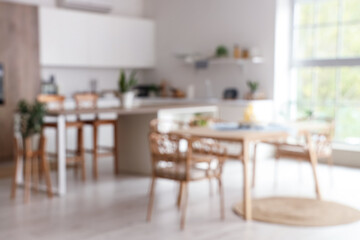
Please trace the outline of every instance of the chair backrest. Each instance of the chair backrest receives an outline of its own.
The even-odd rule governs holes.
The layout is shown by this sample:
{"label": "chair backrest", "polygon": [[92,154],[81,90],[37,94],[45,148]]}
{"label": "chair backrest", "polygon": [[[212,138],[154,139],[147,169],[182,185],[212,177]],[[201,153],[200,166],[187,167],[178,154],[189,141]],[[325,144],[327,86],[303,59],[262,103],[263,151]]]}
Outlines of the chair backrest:
{"label": "chair backrest", "polygon": [[65,97],[61,95],[55,95],[41,94],[37,96],[37,100],[38,102],[46,104],[46,105],[48,109],[63,110],[64,108]]}
{"label": "chair backrest", "polygon": [[99,97],[97,94],[89,93],[77,93],[79,94],[75,94],[74,97],[76,104],[76,108],[78,109],[82,109],[97,108],[97,102]]}
{"label": "chair backrest", "polygon": [[[223,162],[226,156],[226,149],[219,144],[209,139],[205,139],[194,137],[188,138],[184,136],[176,134],[169,133],[149,132],[149,140],[152,163],[153,174],[156,175],[160,167],[175,164],[169,178],[175,179],[190,180],[190,168],[195,163],[205,162],[209,163],[209,156],[215,157],[219,160],[218,165],[219,169],[222,169]],[[186,151],[181,151],[181,147],[180,143],[185,140],[187,143],[187,147]]]}
{"label": "chair backrest", "polygon": [[318,118],[314,118],[310,120],[302,120],[298,121],[303,127],[305,126],[306,131],[301,132],[301,134],[297,136],[293,142],[289,141],[285,144],[282,144],[286,147],[292,146],[299,147],[303,147],[306,151],[308,148],[309,141],[311,141],[316,152],[318,158],[326,158],[331,157],[332,153],[332,139],[334,132],[334,121],[331,119]]}

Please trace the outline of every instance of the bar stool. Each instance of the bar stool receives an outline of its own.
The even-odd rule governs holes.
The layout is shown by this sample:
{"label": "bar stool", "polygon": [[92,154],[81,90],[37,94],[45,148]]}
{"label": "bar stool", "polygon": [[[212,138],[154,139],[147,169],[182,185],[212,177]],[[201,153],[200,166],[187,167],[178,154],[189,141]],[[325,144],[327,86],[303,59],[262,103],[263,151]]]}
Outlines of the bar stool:
{"label": "bar stool", "polygon": [[[74,166],[75,168],[75,174],[77,171],[78,165],[81,165],[82,179],[85,182],[86,178],[85,157],[83,143],[83,123],[80,121],[66,121],[65,126],[66,129],[73,128],[77,129],[77,148],[75,151],[71,150],[66,150],[67,155],[66,160],[67,165]],[[38,101],[47,105],[47,108],[49,109],[64,110],[64,105],[65,97],[60,95],[39,95],[37,98]],[[58,131],[57,122],[45,122],[43,127],[43,131],[47,128],[52,128]],[[56,153],[49,153],[50,156],[56,157]]]}
{"label": "bar stool", "polygon": [[[31,138],[26,138],[25,143],[26,153],[20,146],[18,139],[14,136],[14,154],[15,166],[12,185],[11,192],[11,197],[13,200],[16,196],[16,189],[18,174],[23,162],[25,166],[24,171],[24,190],[25,188],[24,201],[25,203],[29,202],[30,196],[31,181],[33,178],[33,185],[35,190],[38,191],[39,175],[39,166],[42,170],[42,172],[45,176],[45,180],[47,193],[49,198],[53,197],[52,191],[50,173],[49,166],[46,157],[45,151],[46,141],[45,137],[41,136],[39,141],[39,145],[38,150],[32,150],[32,145]],[[22,157],[24,158],[22,163],[20,162]]]}
{"label": "bar stool", "polygon": [[[97,180],[98,178],[98,157],[102,157],[113,156],[114,158],[114,173],[118,174],[119,171],[118,166],[118,154],[117,131],[117,119],[100,119],[96,113],[94,118],[89,120],[87,119],[80,119],[80,116],[78,116],[79,121],[83,122],[85,126],[86,125],[90,125],[93,129],[93,149],[87,151],[93,154],[93,178]],[[75,94],[74,97],[78,109],[96,109],[97,105],[98,95],[90,93],[83,93],[79,94]],[[113,135],[114,143],[113,147],[106,147],[98,145],[98,132],[99,126],[109,125],[113,127]]]}

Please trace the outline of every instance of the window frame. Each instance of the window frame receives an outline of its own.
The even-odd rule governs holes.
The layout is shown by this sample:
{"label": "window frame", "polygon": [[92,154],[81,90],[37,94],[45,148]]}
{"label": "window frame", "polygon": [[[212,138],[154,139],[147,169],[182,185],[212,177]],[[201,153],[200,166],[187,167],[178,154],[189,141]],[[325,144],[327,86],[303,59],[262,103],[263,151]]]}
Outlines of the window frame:
{"label": "window frame", "polygon": [[[345,67],[360,67],[360,57],[345,57],[323,58],[296,59],[294,55],[295,33],[296,29],[302,28],[304,26],[295,26],[295,8],[297,2],[315,2],[318,0],[290,0],[290,32],[289,30],[290,35],[289,40],[290,40],[289,63],[290,80],[289,87],[290,94],[289,101],[289,113],[290,119],[297,115],[298,103],[300,103],[297,94],[297,80],[293,74],[296,69],[307,68],[321,68],[332,67],[337,68],[335,74],[335,81],[336,87],[335,98],[332,103],[326,105],[334,107],[334,122],[337,126],[339,116],[338,112],[341,107],[353,107],[360,106],[360,101],[358,104],[352,103],[344,104],[340,96],[339,84],[341,80],[340,68]],[[326,106],[317,99],[313,92],[311,102],[312,107],[311,110],[319,106]],[[342,37],[340,31],[337,34],[337,41],[336,50],[338,56],[340,50]],[[341,14],[338,14],[338,22],[329,25],[337,26],[339,31],[341,30],[341,26],[344,24],[341,20]],[[348,145],[352,145],[343,140],[336,140],[335,138],[334,142]],[[315,83],[315,77],[313,74],[312,79],[312,89]],[[317,27],[318,25],[312,23],[311,28]],[[338,0],[341,5],[344,0]]]}

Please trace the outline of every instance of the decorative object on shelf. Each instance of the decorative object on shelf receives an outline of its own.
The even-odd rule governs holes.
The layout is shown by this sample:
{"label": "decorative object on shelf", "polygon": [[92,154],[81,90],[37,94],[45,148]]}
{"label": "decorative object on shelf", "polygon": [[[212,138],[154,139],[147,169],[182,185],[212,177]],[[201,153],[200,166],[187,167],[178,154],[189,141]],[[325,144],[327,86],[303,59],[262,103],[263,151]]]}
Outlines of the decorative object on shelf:
{"label": "decorative object on shelf", "polygon": [[242,58],[247,59],[250,57],[250,54],[248,49],[243,49],[242,54]]}
{"label": "decorative object on shelf", "polygon": [[233,58],[236,59],[240,59],[241,57],[241,50],[238,44],[235,44],[234,47],[233,54]]}
{"label": "decorative object on shelf", "polygon": [[135,77],[136,75],[136,71],[132,70],[127,80],[126,74],[124,70],[121,70],[121,71],[118,84],[119,84],[120,97],[122,106],[124,108],[131,108],[133,105],[136,92],[132,88],[136,85],[137,81]]}
{"label": "decorative object on shelf", "polygon": [[229,53],[227,48],[225,47],[227,46],[221,45],[216,48],[215,57],[228,57]]}
{"label": "decorative object on shelf", "polygon": [[258,92],[259,84],[259,83],[255,81],[248,81],[247,84],[250,90],[250,92],[246,94],[245,99],[250,100],[256,100],[265,99],[265,94],[260,92]]}
{"label": "decorative object on shelf", "polygon": [[255,93],[257,90],[259,86],[259,83],[254,81],[249,81],[248,80],[247,85],[250,89],[250,93],[252,94],[256,94]]}

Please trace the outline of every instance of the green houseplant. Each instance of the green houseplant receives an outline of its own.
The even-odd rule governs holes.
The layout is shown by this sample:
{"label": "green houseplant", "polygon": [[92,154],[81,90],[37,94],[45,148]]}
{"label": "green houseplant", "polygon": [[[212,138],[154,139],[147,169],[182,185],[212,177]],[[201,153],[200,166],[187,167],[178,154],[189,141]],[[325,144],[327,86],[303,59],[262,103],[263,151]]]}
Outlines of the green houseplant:
{"label": "green houseplant", "polygon": [[[45,105],[39,102],[35,101],[34,103],[30,103],[24,100],[18,102],[17,111],[18,115],[16,125],[16,132],[20,133],[22,138],[23,150],[23,154],[27,154],[25,153],[34,149],[26,149],[26,146],[32,146],[37,151],[39,147],[40,134],[42,130],[44,122],[43,121],[46,111]],[[24,144],[28,141],[33,144]]]}
{"label": "green houseplant", "polygon": [[43,125],[43,119],[46,113],[45,105],[41,103],[36,101],[32,104],[24,100],[20,100],[18,104],[18,111],[20,118],[20,122],[19,131],[21,134],[23,138],[25,138],[33,136],[33,135],[41,133],[41,132]]}
{"label": "green houseplant", "polygon": [[256,94],[254,93],[258,90],[259,84],[259,83],[255,81],[248,81],[247,84],[248,88],[249,87],[251,95],[252,94]]}
{"label": "green houseplant", "polygon": [[124,70],[122,70],[121,69],[118,83],[122,107],[127,108],[131,108],[133,105],[134,100],[135,96],[135,92],[133,88],[137,83],[136,75],[136,71],[131,71],[131,73],[127,76]]}
{"label": "green houseplant", "polygon": [[217,47],[215,53],[215,57],[228,57],[229,53],[227,48],[225,47],[227,46],[221,45]]}
{"label": "green houseplant", "polygon": [[245,95],[245,99],[249,100],[260,99],[264,98],[264,96],[260,93],[258,93],[259,83],[260,82],[252,81],[247,81],[247,83],[246,83],[249,88],[250,91]]}

